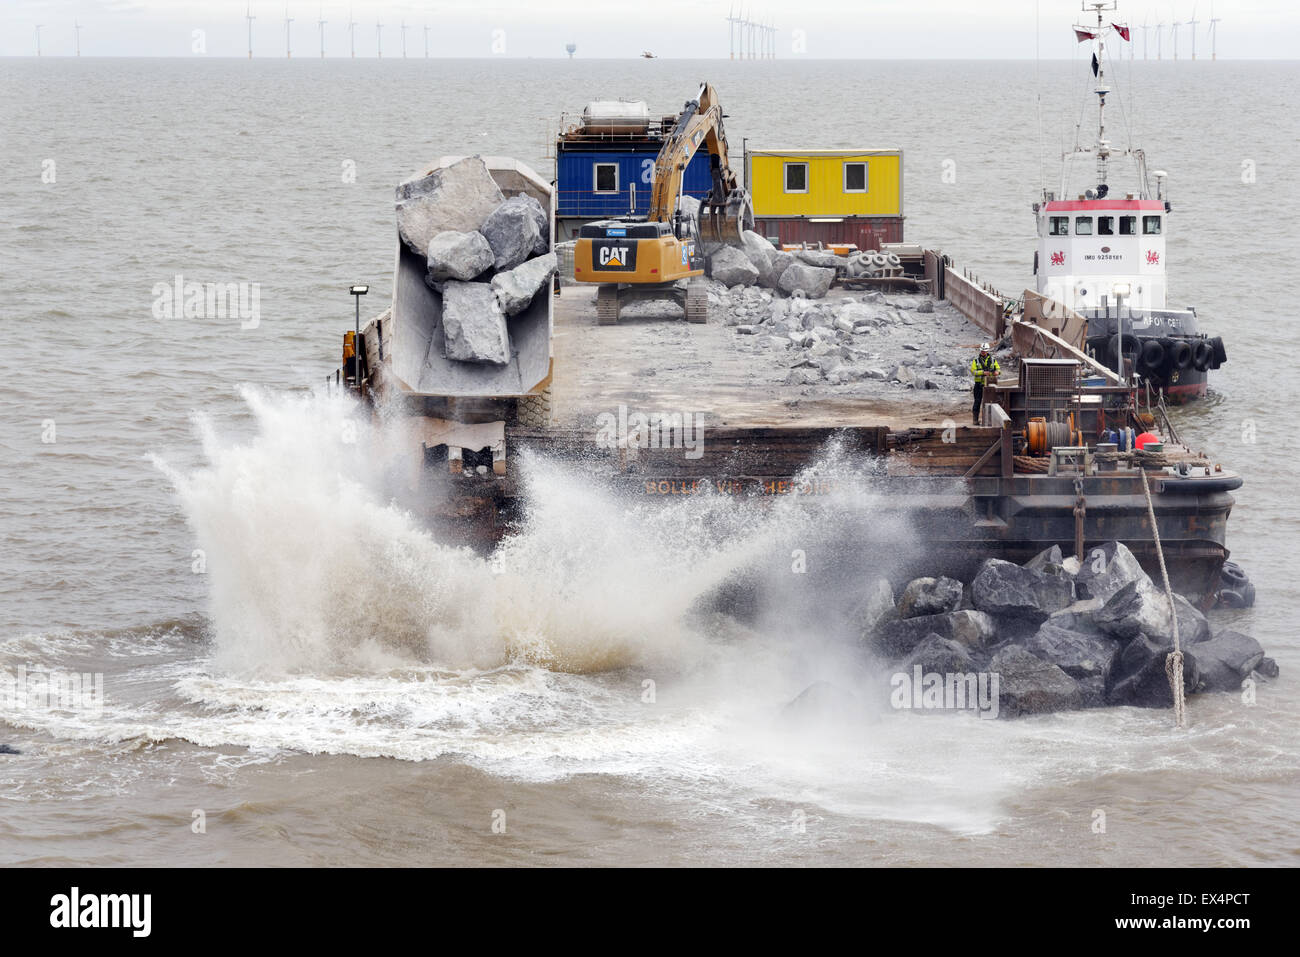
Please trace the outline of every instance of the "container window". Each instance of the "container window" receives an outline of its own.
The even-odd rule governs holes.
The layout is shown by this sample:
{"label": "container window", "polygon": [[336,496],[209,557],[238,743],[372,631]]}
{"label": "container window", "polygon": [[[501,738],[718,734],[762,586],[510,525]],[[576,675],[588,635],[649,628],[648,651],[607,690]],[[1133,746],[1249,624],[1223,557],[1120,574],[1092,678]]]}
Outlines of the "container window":
{"label": "container window", "polygon": [[1114,217],[1110,216],[1102,216],[1097,218],[1097,231],[1098,235],[1114,235]]}
{"label": "container window", "polygon": [[1075,218],[1075,235],[1080,236],[1089,236],[1093,234],[1093,218],[1081,216]]}
{"label": "container window", "polygon": [[785,187],[784,192],[789,193],[808,193],[808,163],[784,163]]}
{"label": "container window", "polygon": [[1069,234],[1069,216],[1055,216],[1049,218],[1049,235],[1054,236],[1065,236]]}
{"label": "container window", "polygon": [[619,192],[618,175],[618,163],[596,163],[593,167],[593,190],[597,193],[615,193]]}
{"label": "container window", "polygon": [[844,192],[849,193],[867,192],[867,164],[863,162],[845,162],[843,166]]}
{"label": "container window", "polygon": [[1161,232],[1161,217],[1157,215],[1155,216],[1143,216],[1143,231],[1144,235],[1159,235]]}
{"label": "container window", "polygon": [[1137,230],[1136,226],[1137,216],[1123,216],[1119,218],[1119,235],[1137,235]]}

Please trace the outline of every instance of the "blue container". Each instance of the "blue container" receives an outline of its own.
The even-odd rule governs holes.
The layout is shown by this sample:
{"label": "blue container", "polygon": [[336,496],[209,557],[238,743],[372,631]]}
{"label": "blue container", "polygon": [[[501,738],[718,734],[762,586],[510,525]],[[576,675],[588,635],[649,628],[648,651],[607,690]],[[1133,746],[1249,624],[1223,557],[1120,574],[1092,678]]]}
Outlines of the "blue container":
{"label": "blue container", "polygon": [[[568,149],[561,143],[558,147],[556,168],[557,214],[561,216],[599,218],[648,214],[654,163],[659,151],[659,144],[630,145],[600,150]],[[708,152],[702,150],[693,157],[686,171],[683,183],[684,193],[702,199],[711,188]],[[616,166],[613,191],[596,191],[598,164]],[[607,169],[602,172],[607,178],[611,172]]]}

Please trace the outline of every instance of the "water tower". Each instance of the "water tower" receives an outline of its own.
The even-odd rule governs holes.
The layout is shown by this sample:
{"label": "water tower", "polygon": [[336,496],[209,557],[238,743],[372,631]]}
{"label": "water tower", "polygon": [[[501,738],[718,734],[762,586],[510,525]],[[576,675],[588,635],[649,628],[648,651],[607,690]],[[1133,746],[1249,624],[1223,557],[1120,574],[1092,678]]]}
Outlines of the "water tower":
{"label": "water tower", "polygon": [[577,47],[576,43],[569,43],[564,46],[569,58],[572,59],[576,51]]}

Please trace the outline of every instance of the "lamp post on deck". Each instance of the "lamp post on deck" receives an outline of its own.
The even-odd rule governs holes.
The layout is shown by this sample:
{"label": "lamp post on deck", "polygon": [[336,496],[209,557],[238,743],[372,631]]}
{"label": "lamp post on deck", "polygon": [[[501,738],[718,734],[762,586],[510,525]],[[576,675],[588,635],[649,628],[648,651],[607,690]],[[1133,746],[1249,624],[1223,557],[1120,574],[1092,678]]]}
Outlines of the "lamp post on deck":
{"label": "lamp post on deck", "polygon": [[354,372],[354,382],[359,393],[361,388],[359,359],[357,344],[359,337],[359,307],[360,297],[368,294],[368,284],[355,284],[350,287],[350,292],[354,297],[356,307],[353,348]]}

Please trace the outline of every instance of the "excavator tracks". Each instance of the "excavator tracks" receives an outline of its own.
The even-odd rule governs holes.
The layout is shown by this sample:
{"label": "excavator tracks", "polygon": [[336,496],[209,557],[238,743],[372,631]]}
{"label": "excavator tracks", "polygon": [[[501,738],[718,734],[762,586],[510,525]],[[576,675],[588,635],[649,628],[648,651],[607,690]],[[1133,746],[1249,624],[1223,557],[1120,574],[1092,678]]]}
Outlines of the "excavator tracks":
{"label": "excavator tracks", "polygon": [[687,322],[702,324],[706,323],[708,318],[708,301],[706,289],[701,283],[690,283],[687,288],[685,298],[685,318]]}
{"label": "excavator tracks", "polygon": [[618,322],[620,307],[618,286],[614,284],[606,284],[598,287],[596,304],[597,310],[597,324],[602,325],[614,325]]}

